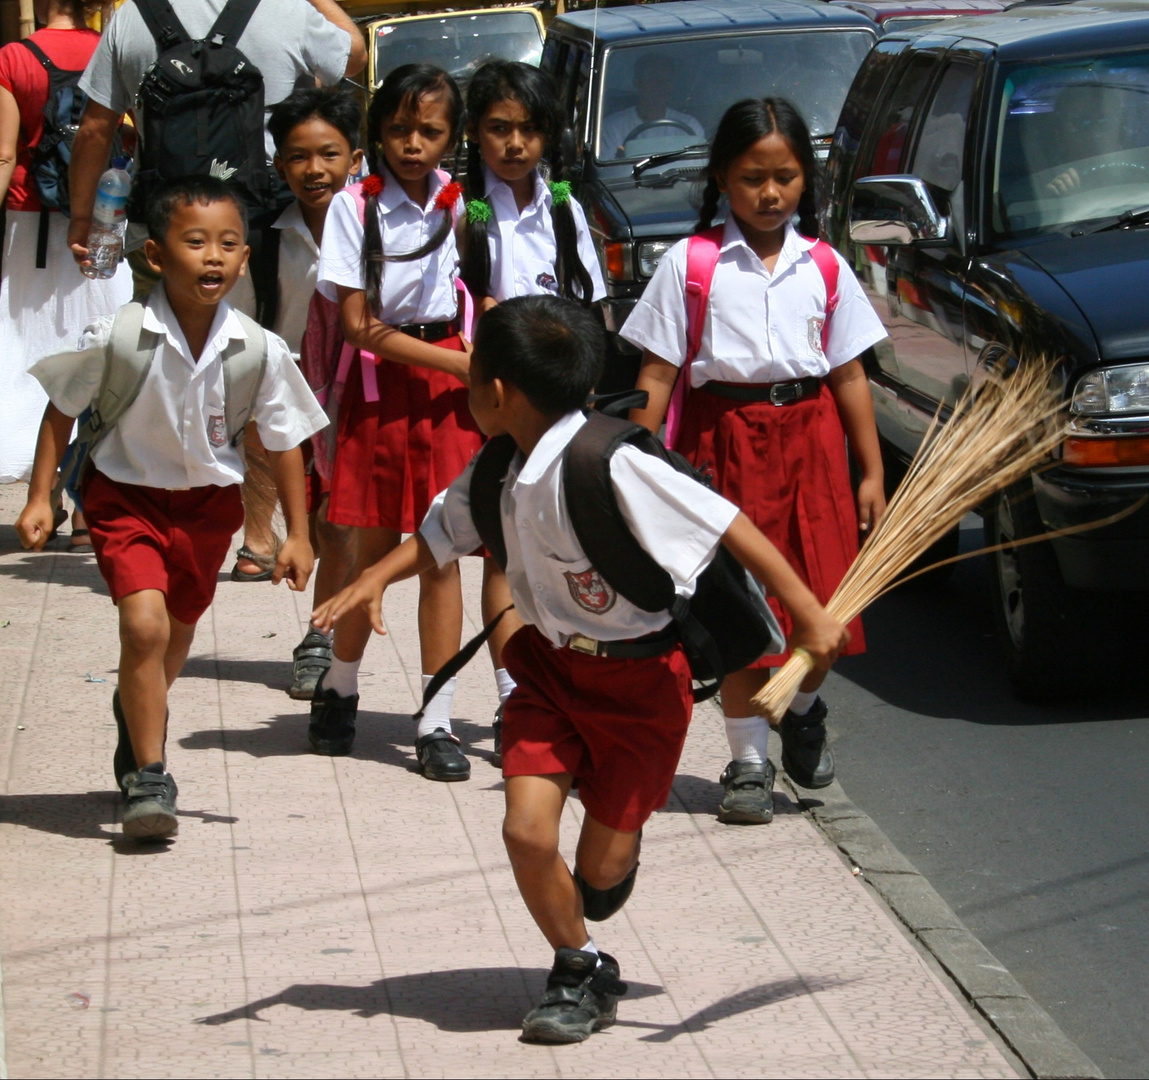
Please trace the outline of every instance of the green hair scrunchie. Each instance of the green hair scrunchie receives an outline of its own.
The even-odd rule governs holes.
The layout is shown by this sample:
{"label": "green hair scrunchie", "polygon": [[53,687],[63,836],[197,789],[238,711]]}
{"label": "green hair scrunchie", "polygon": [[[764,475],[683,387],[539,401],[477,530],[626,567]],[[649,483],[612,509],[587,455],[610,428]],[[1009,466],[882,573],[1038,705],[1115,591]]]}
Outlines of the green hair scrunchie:
{"label": "green hair scrunchie", "polygon": [[493,216],[493,210],[488,200],[475,198],[467,201],[465,206],[468,223],[472,224],[489,222]]}
{"label": "green hair scrunchie", "polygon": [[551,192],[553,205],[557,207],[563,206],[570,201],[572,194],[572,184],[568,181],[559,181],[557,182],[550,182],[548,186]]}

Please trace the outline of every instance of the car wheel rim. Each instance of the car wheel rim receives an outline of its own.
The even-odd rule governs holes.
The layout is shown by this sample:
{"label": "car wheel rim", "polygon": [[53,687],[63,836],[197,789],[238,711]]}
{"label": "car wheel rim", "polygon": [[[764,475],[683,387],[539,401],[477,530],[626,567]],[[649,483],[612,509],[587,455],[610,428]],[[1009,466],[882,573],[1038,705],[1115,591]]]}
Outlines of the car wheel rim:
{"label": "car wheel rim", "polygon": [[[1018,549],[1009,545],[995,555],[999,584],[999,590],[1005,623],[1014,646],[1021,649],[1024,638],[1024,606],[1021,571]],[[1003,494],[998,500],[996,516],[996,543],[1011,545],[1017,536],[1009,498]]]}

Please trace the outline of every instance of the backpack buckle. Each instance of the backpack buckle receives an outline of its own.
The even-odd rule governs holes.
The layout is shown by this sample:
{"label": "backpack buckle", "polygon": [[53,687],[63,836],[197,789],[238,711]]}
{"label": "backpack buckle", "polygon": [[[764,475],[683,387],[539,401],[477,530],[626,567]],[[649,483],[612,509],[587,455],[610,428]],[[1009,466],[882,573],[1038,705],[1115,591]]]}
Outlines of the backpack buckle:
{"label": "backpack buckle", "polygon": [[90,414],[89,421],[90,428],[93,433],[100,431],[104,425],[103,419],[98,407],[93,406]]}

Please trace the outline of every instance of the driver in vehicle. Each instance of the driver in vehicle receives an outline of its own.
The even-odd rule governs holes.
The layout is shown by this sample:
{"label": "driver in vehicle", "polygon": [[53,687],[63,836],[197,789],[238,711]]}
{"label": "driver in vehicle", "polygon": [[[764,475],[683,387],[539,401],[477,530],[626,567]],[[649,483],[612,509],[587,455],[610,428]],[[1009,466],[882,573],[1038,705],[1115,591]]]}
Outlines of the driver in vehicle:
{"label": "driver in vehicle", "polygon": [[674,83],[673,62],[665,53],[645,53],[636,60],[634,67],[634,91],[637,99],[635,106],[610,114],[603,122],[601,136],[602,158],[626,156],[626,143],[645,134],[666,134],[676,131],[686,133],[693,137],[690,142],[705,143],[706,138],[703,128],[694,117],[670,108],[668,104]]}

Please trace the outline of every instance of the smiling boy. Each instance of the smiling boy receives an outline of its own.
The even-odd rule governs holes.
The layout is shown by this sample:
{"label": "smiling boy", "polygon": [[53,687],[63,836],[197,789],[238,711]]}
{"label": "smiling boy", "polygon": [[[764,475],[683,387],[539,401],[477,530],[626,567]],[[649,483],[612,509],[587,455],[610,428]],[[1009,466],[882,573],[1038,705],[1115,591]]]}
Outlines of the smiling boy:
{"label": "smiling boy", "polygon": [[231,308],[224,298],[245,270],[247,254],[245,212],[232,190],[218,179],[193,177],[164,184],[149,203],[146,258],[161,280],[144,307],[132,304],[86,328],[76,351],[44,358],[31,368],[51,398],[41,427],[27,504],[15,526],[24,547],[40,551],[52,530],[51,491],[76,416],[98,402],[106,372],[128,363],[125,353],[143,354],[145,371],[126,410],[94,446],[82,491],[97,562],[119,612],[119,685],[113,700],[119,736],[113,770],[127,801],[122,820],[124,835],[138,840],[163,839],[177,834],[176,785],[165,764],[168,692],[188,655],[198,619],[212,602],[218,573],[244,512],[238,488],[243,479],[242,418],[253,419],[271,460],[289,534],[278,554],[274,579],[302,591],[312,571],[312,553],[307,533],[301,442],[327,422],[283,342]]}

